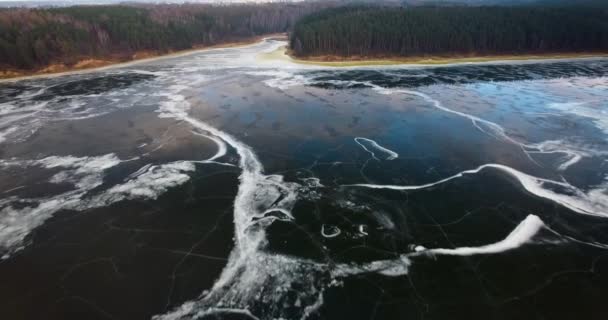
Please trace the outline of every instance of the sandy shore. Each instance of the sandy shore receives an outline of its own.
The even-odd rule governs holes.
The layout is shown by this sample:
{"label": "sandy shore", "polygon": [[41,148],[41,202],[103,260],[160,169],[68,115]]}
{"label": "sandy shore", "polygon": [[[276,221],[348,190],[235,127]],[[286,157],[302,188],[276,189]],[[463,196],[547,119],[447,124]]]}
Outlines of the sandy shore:
{"label": "sandy shore", "polygon": [[86,58],[80,61],[73,66],[69,66],[57,64],[51,65],[39,70],[33,71],[5,70],[0,70],[0,83],[5,82],[10,82],[24,80],[74,74],[98,71],[115,68],[124,67],[141,63],[151,62],[162,59],[179,57],[215,49],[231,48],[250,45],[259,42],[266,38],[284,38],[285,34],[270,34],[261,36],[254,37],[240,41],[230,42],[209,46],[198,46],[191,49],[172,52],[162,54],[155,52],[148,51],[135,53],[130,60],[125,61]]}
{"label": "sandy shore", "polygon": [[565,60],[595,58],[604,58],[608,57],[608,53],[565,53],[551,54],[529,55],[505,55],[465,57],[400,57],[381,59],[349,58],[324,56],[320,57],[298,58],[291,55],[287,47],[281,47],[272,52],[262,54],[258,57],[263,60],[276,60],[287,61],[298,64],[306,65],[336,67],[378,66],[405,65],[444,65],[468,63],[478,63],[508,61],[550,60]]}

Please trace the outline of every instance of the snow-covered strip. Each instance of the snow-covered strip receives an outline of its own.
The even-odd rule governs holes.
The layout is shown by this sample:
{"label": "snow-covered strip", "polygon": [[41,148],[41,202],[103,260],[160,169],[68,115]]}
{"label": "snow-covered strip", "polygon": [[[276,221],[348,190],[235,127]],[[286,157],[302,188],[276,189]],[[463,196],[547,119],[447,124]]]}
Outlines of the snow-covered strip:
{"label": "snow-covered strip", "polygon": [[371,154],[374,159],[379,160],[392,160],[397,159],[399,155],[395,152],[380,145],[376,141],[366,138],[358,137],[354,139],[356,143],[360,145],[365,151]]}
{"label": "snow-covered strip", "polygon": [[495,254],[504,252],[518,248],[531,241],[532,239],[545,225],[539,217],[535,215],[529,215],[504,239],[495,243],[487,245],[475,247],[460,247],[452,249],[444,249],[440,248],[418,251],[426,254],[445,255],[450,255],[467,256],[483,254]]}
{"label": "snow-covered strip", "polygon": [[276,88],[281,90],[285,90],[291,87],[295,86],[299,86],[306,85],[310,83],[309,79],[302,75],[284,70],[269,70],[265,71],[254,71],[246,72],[246,74],[255,76],[266,77],[270,78],[263,82],[268,86],[272,88]]}
{"label": "snow-covered strip", "polygon": [[12,133],[17,131],[19,129],[16,127],[10,127],[10,128],[0,131],[0,143],[2,143],[6,141],[8,136]]}
{"label": "snow-covered strip", "polygon": [[239,315],[242,317],[253,320],[259,320],[259,318],[253,315],[250,311],[246,309],[226,308],[210,308],[206,310],[197,313],[196,318],[202,318],[206,316],[210,316],[213,315],[218,317],[225,316],[234,316]]}
{"label": "snow-covered strip", "polygon": [[74,168],[77,173],[85,173],[102,170],[112,167],[120,163],[122,161],[114,154],[112,153],[100,156],[78,157],[72,156],[51,156],[37,160],[22,160],[18,159],[0,160],[0,166],[40,166],[48,169],[55,168]]}
{"label": "snow-covered strip", "polygon": [[580,143],[562,140],[548,140],[534,144],[528,144],[524,146],[525,152],[529,154],[564,154],[562,162],[558,164],[557,169],[561,171],[566,170],[573,165],[579,162],[581,159],[596,156],[603,156],[608,155],[608,150],[598,150]]}
{"label": "snow-covered strip", "polygon": [[37,160],[22,160],[18,159],[0,160],[0,167],[9,166],[29,167],[36,166],[47,169],[65,169],[52,176],[49,182],[54,183],[70,183],[75,186],[78,190],[90,190],[102,184],[104,170],[108,169],[128,160],[120,160],[116,155],[111,153],[106,155],[85,157],[65,156],[51,156]]}
{"label": "snow-covered strip", "polygon": [[321,231],[321,235],[326,238],[333,238],[337,237],[341,234],[341,230],[337,227],[324,224],[323,223]]}
{"label": "snow-covered strip", "polygon": [[358,264],[337,264],[331,274],[335,277],[342,277],[365,273],[378,273],[383,275],[392,277],[401,276],[407,274],[411,261],[407,255],[403,255],[396,259],[371,261],[373,262]]}
{"label": "snow-covered strip", "polygon": [[415,246],[413,252],[401,255],[399,258],[390,260],[381,260],[360,264],[337,264],[332,271],[333,277],[343,277],[358,274],[375,272],[387,276],[401,276],[407,274],[413,259],[417,258],[430,257],[438,255],[466,256],[479,255],[497,254],[516,249],[532,241],[539,231],[546,227],[542,220],[537,215],[529,215],[504,239],[492,244],[474,247],[460,247],[452,249],[437,248],[433,249],[427,249],[422,246]]}
{"label": "snow-covered strip", "polygon": [[[584,191],[566,182],[551,180],[532,176],[507,166],[499,164],[485,164],[474,169],[463,171],[452,176],[435,182],[419,185],[390,185],[368,184],[359,184],[343,185],[346,187],[360,187],[376,189],[386,189],[404,191],[425,189],[462,177],[467,174],[475,174],[485,169],[491,168],[499,170],[517,179],[526,191],[536,196],[550,200],[576,212],[589,215],[604,217],[608,217],[608,186],[603,185],[587,191]],[[564,192],[558,192],[546,187],[559,187]]]}
{"label": "snow-covered strip", "polygon": [[190,176],[184,172],[195,171],[194,163],[183,161],[157,166],[148,166],[134,178],[120,185],[114,186],[106,192],[110,195],[120,195],[128,199],[140,198],[157,199],[160,195],[164,193],[169,189],[183,184],[189,180]]}
{"label": "snow-covered strip", "polygon": [[219,138],[215,137],[216,136],[207,135],[195,132],[193,132],[195,135],[202,136],[211,140],[217,145],[218,149],[215,155],[205,161],[213,161],[226,155],[227,151],[227,146],[225,142]]}
{"label": "snow-covered strip", "polygon": [[[167,100],[159,109],[159,116],[180,120],[191,125],[196,129],[215,137],[224,142],[235,150],[239,156],[239,166],[242,170],[237,195],[234,202],[235,247],[225,268],[217,282],[206,296],[193,303],[187,303],[185,308],[179,308],[173,312],[157,317],[161,319],[196,318],[199,313],[219,305],[226,309],[248,310],[249,306],[258,302],[258,293],[268,286],[280,287],[289,284],[291,276],[290,272],[297,272],[297,268],[304,268],[298,261],[290,258],[270,256],[263,253],[263,248],[267,243],[265,227],[274,220],[273,213],[280,213],[282,219],[292,219],[291,211],[296,200],[296,194],[300,185],[283,181],[283,177],[279,175],[264,175],[262,165],[252,149],[231,135],[215,128],[189,115],[190,104],[179,92],[179,88],[175,87],[165,93]],[[277,277],[277,271],[289,267],[289,273],[285,269],[284,276]],[[281,297],[272,295],[269,299],[281,299]],[[311,289],[310,295],[316,295],[315,291]],[[280,301],[275,301],[278,306]],[[238,297],[233,295],[238,293]]]}

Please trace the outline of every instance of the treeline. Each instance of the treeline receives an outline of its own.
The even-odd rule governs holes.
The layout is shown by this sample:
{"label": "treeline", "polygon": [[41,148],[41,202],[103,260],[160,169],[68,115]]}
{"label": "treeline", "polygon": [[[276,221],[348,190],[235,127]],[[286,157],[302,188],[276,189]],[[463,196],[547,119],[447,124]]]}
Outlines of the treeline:
{"label": "treeline", "polygon": [[163,52],[190,48],[199,45],[209,45],[238,40],[254,36],[287,31],[293,27],[298,18],[335,4],[326,2],[298,3],[297,4],[281,3],[245,5],[206,5],[202,4],[166,5],[141,5],[81,6],[39,9],[0,9],[0,68],[34,69],[43,67],[53,63],[74,63],[83,57],[102,58],[121,56],[129,57],[135,52],[148,50]]}
{"label": "treeline", "polygon": [[322,55],[373,57],[441,55],[474,55],[576,52],[608,52],[608,10],[572,7],[556,8],[521,7],[419,7],[413,8],[344,7],[330,9],[311,14],[298,22],[290,36],[290,44],[294,53],[299,56],[324,56]]}

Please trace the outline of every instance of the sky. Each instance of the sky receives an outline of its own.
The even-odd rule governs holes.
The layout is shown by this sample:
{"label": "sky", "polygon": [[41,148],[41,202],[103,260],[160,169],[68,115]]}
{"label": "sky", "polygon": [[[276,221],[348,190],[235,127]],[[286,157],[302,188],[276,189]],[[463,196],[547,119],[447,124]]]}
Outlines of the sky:
{"label": "sky", "polygon": [[[0,0],[0,2],[31,3],[37,3],[35,2],[44,3],[94,3],[125,2],[160,2],[165,3],[172,2],[176,2],[180,3],[185,2],[202,2],[206,3],[221,2],[225,3],[226,2],[267,2],[272,0],[215,0]],[[284,1],[286,0],[279,0]],[[280,1],[276,0],[274,1]]]}
{"label": "sky", "polygon": [[[30,2],[48,2],[71,3],[80,3],[103,2],[164,2],[162,3],[171,2],[207,2],[205,3],[214,2],[268,2],[273,0],[0,0],[0,2],[21,2],[25,3]],[[274,0],[277,1],[286,1],[284,0]],[[297,0],[290,0],[295,1]]]}
{"label": "sky", "polygon": [[295,2],[304,1],[306,0],[0,0],[0,7],[3,3],[5,6],[9,4],[59,4],[63,5],[74,4],[104,4],[109,3],[132,2],[159,3],[182,3],[186,2],[191,3],[219,3],[242,2],[252,3],[257,2],[281,2],[290,1]]}
{"label": "sky", "polygon": [[[104,4],[109,3],[132,2],[163,3],[181,3],[188,2],[192,3],[196,2],[203,3],[218,3],[241,2],[247,2],[251,3],[256,2],[264,2],[279,1],[283,2],[288,1],[307,1],[305,0],[0,0],[0,6],[9,6],[12,4],[18,5],[39,4],[43,4],[47,5],[52,4],[60,5],[81,4]],[[454,2],[474,4],[486,3],[497,4],[517,4],[537,2],[548,2],[552,1],[559,2],[565,2],[568,0],[382,0],[389,2],[398,2],[402,1],[407,2],[409,1],[417,3],[422,3],[426,1],[435,3],[442,2]],[[571,0],[573,4],[579,2],[584,2],[590,0]],[[363,1],[374,2],[374,0],[361,0]]]}

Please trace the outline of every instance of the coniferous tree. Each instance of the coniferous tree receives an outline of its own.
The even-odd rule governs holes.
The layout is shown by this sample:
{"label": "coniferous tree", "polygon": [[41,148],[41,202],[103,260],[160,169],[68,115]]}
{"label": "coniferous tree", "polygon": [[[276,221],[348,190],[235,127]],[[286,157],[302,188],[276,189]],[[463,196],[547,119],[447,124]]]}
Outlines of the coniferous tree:
{"label": "coniferous tree", "polygon": [[567,52],[589,51],[593,52],[608,51],[608,10],[583,8],[487,7],[447,7],[387,8],[366,6],[335,8],[313,14],[302,19],[297,23],[290,37],[291,47],[298,56],[328,55],[349,56],[411,56],[453,54],[465,55],[522,53]]}

